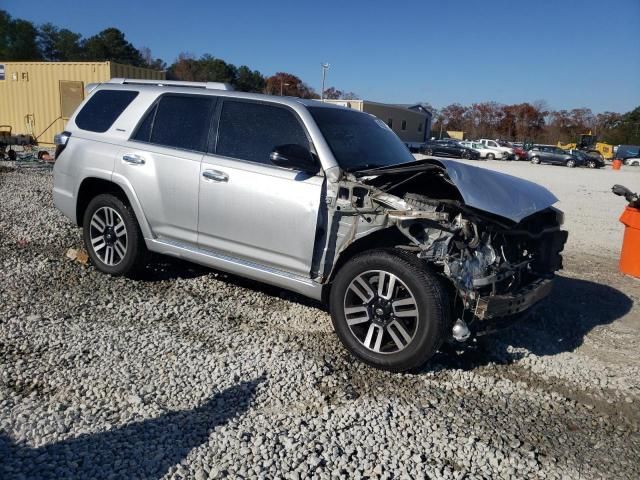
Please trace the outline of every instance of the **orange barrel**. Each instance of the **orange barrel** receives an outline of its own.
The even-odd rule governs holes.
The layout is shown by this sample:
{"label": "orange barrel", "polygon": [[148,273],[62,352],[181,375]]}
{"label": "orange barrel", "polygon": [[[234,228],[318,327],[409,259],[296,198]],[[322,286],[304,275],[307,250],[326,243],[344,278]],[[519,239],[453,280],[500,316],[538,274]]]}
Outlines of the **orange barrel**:
{"label": "orange barrel", "polygon": [[640,209],[627,206],[622,214],[619,221],[625,225],[625,229],[622,248],[619,265],[620,271],[626,274],[640,278]]}
{"label": "orange barrel", "polygon": [[612,163],[612,166],[613,170],[620,170],[622,165],[622,160],[618,159],[614,159]]}

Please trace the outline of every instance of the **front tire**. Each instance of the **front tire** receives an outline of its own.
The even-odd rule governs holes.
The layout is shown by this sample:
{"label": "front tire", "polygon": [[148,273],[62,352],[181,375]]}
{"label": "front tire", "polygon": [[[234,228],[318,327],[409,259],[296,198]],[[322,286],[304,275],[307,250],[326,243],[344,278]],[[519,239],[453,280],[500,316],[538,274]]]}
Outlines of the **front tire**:
{"label": "front tire", "polygon": [[535,156],[533,157],[532,157],[530,161],[531,161],[532,164],[540,164],[540,160],[539,157]]}
{"label": "front tire", "polygon": [[146,263],[147,251],[137,220],[131,206],[124,202],[116,196],[108,194],[101,194],[91,200],[84,214],[83,221],[83,236],[86,249],[93,263],[98,270],[114,276],[131,275],[135,273]]}
{"label": "front tire", "polygon": [[576,165],[576,161],[571,159],[566,161],[566,166],[569,168],[574,168]]}
{"label": "front tire", "polygon": [[423,262],[413,255],[391,249],[370,251],[359,255],[348,261],[337,274],[330,292],[330,310],[334,328],[343,345],[355,356],[364,362],[377,368],[397,372],[414,369],[422,365],[434,355],[443,342],[450,323],[444,289],[437,278],[428,270]]}
{"label": "front tire", "polygon": [[492,153],[490,153],[486,155],[486,159],[490,160],[494,160],[495,159],[495,155]]}

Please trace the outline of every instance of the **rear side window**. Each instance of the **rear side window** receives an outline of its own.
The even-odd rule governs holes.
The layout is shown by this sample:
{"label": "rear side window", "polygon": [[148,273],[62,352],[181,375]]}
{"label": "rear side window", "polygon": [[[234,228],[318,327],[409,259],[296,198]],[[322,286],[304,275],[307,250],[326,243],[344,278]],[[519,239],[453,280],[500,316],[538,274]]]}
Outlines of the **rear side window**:
{"label": "rear side window", "polygon": [[83,130],[102,133],[108,130],[122,113],[138,94],[136,91],[118,90],[100,90],[93,95],[78,114],[75,120],[76,125]]}
{"label": "rear side window", "polygon": [[310,146],[302,126],[296,117],[290,110],[280,107],[250,102],[230,101],[224,101],[219,126],[219,131],[216,154],[264,164],[271,164],[270,153],[278,146],[288,144],[298,144],[309,150]]}
{"label": "rear side window", "polygon": [[205,151],[209,129],[216,98],[211,96],[195,95],[176,95],[168,94],[161,97],[159,101],[148,111],[132,138],[136,140],[174,148],[198,151]]}

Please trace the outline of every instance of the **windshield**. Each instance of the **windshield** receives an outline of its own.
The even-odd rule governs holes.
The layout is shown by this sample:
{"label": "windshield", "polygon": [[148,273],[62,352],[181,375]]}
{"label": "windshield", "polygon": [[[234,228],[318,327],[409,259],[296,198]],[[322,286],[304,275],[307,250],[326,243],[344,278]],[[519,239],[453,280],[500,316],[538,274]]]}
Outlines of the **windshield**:
{"label": "windshield", "polygon": [[392,130],[382,121],[370,115],[359,112],[334,108],[318,107],[307,107],[326,140],[336,160],[341,168],[347,171],[354,171],[393,165],[415,161],[409,150]]}

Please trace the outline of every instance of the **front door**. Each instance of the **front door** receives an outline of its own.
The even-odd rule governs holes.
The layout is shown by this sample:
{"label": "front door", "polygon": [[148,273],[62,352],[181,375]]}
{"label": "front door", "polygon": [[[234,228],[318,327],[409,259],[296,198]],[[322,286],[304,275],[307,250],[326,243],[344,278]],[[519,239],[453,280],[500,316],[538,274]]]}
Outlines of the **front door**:
{"label": "front door", "polygon": [[270,161],[269,154],[279,145],[296,144],[311,148],[305,128],[295,112],[283,106],[262,102],[235,99],[222,101],[215,149],[203,157],[200,175],[198,227],[199,248],[309,278],[315,240],[324,177],[275,166]]}

